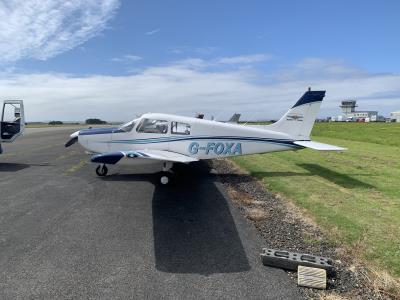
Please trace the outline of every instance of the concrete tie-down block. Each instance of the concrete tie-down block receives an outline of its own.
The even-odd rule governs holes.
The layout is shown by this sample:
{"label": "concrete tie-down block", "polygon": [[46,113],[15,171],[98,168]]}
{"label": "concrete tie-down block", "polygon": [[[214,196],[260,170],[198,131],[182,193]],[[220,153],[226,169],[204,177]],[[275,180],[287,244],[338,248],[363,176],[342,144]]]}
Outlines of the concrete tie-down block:
{"label": "concrete tie-down block", "polygon": [[293,271],[297,271],[298,266],[304,266],[308,267],[324,269],[331,276],[334,272],[333,263],[331,259],[323,257],[315,256],[307,254],[297,253],[287,251],[283,251],[265,248],[263,248],[261,255],[262,263],[267,266],[275,267]]}

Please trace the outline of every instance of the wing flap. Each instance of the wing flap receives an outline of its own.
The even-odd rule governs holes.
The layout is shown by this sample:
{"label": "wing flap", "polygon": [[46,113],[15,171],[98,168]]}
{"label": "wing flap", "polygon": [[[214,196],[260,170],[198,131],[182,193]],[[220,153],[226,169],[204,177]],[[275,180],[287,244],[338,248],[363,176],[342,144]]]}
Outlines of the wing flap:
{"label": "wing flap", "polygon": [[293,143],[304,147],[309,148],[320,151],[344,151],[348,149],[337,146],[323,143],[311,141],[294,141]]}

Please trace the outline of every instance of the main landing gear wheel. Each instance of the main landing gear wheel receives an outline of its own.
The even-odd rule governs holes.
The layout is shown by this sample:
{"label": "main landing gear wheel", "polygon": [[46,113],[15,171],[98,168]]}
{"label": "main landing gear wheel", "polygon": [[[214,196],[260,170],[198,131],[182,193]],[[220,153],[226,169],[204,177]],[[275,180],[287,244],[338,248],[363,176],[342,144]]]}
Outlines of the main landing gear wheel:
{"label": "main landing gear wheel", "polygon": [[170,172],[162,172],[161,176],[160,177],[160,182],[162,185],[166,185],[170,183],[172,178],[171,179],[172,175]]}
{"label": "main landing gear wheel", "polygon": [[96,169],[96,174],[99,176],[106,176],[108,172],[108,167],[107,169],[106,165],[99,165]]}
{"label": "main landing gear wheel", "polygon": [[160,178],[160,182],[162,185],[166,185],[170,183],[173,175],[171,171],[170,171],[173,165],[173,163],[171,162],[163,162],[161,175]]}

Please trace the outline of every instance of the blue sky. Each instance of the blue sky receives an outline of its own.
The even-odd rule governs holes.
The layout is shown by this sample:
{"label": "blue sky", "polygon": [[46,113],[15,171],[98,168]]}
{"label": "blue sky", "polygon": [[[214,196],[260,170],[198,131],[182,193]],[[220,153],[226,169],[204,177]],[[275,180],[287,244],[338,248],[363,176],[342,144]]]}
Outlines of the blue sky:
{"label": "blue sky", "polygon": [[316,89],[327,89],[327,95],[320,116],[338,115],[338,102],[346,97],[358,99],[360,109],[378,110],[384,115],[400,108],[400,40],[398,32],[400,28],[400,1],[171,1],[72,0],[69,4],[56,0],[39,4],[32,0],[18,1],[0,1],[0,89],[7,98],[21,97],[26,101],[28,120],[46,120],[51,119],[76,120],[95,115],[108,120],[127,120],[136,115],[148,111],[178,113],[191,115],[198,111],[224,119],[234,112],[241,112],[244,118],[262,119],[279,117],[310,85]]}

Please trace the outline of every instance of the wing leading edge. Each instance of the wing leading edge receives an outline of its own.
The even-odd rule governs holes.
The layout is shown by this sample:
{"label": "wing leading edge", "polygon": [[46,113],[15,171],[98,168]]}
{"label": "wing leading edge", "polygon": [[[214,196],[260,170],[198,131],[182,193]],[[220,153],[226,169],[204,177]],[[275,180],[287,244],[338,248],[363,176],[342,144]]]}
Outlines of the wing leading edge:
{"label": "wing leading edge", "polygon": [[169,151],[163,150],[139,150],[137,151],[124,151],[108,152],[94,155],[91,157],[91,161],[97,163],[111,164],[115,164],[119,162],[122,158],[131,159],[149,159],[154,160],[175,162],[186,163],[198,161],[198,159],[185,155]]}

